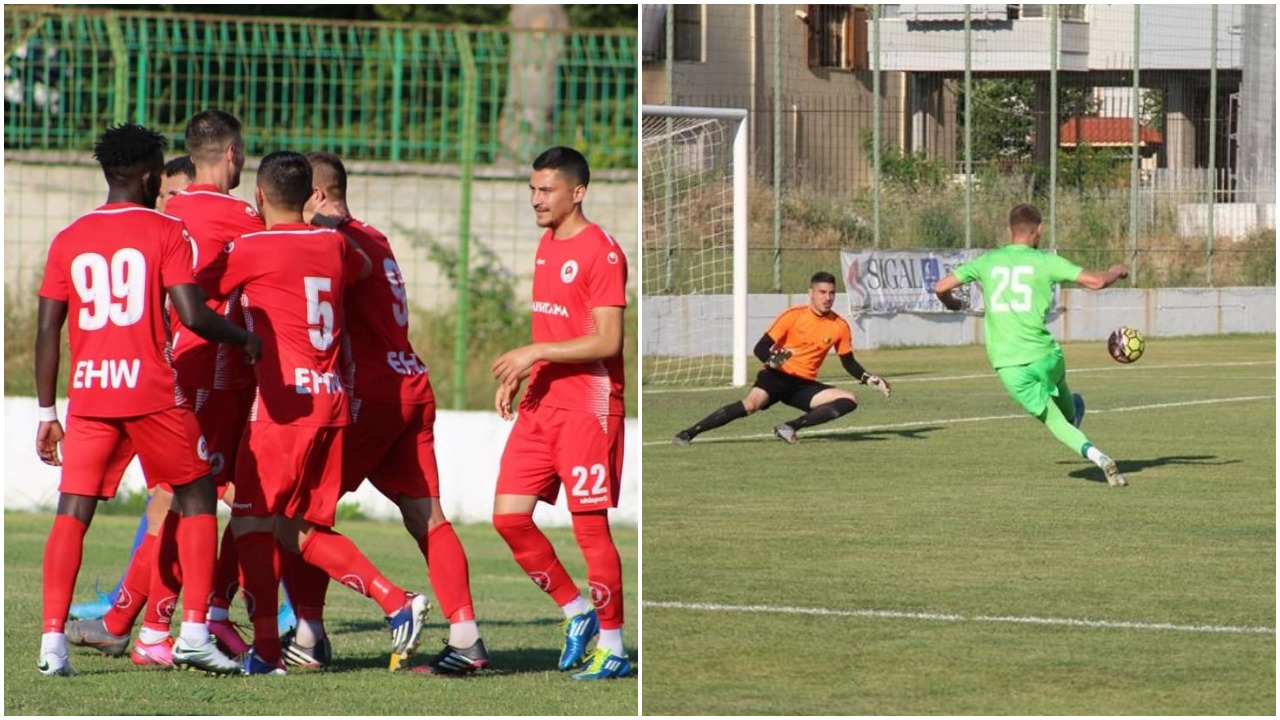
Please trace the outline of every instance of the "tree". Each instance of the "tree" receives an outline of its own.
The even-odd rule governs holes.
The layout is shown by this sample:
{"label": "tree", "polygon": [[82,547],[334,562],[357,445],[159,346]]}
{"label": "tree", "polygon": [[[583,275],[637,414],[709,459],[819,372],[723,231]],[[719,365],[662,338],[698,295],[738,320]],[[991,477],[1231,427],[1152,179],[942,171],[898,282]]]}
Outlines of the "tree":
{"label": "tree", "polygon": [[569,18],[561,5],[511,5],[509,21],[513,30],[531,30],[535,32],[512,32],[506,93],[499,125],[499,137],[502,150],[502,162],[525,164],[546,146],[548,139],[548,128],[555,108],[558,66],[562,50],[563,36],[557,31],[569,28]]}

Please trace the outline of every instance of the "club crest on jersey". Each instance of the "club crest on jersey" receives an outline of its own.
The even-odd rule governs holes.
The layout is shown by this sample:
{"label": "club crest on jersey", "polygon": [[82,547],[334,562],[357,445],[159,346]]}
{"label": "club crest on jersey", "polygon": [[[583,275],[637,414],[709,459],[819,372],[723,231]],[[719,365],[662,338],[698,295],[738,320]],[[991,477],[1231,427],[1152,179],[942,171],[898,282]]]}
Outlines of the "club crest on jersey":
{"label": "club crest on jersey", "polygon": [[571,259],[564,264],[561,269],[560,274],[562,282],[566,284],[573,282],[577,275],[578,271],[578,265],[576,261]]}
{"label": "club crest on jersey", "polygon": [[832,338],[829,336],[825,336],[823,339],[823,344],[829,344],[832,342]]}
{"label": "club crest on jersey", "polygon": [[614,251],[610,251],[606,257],[608,263],[615,265],[619,262],[618,254]]}
{"label": "club crest on jersey", "polygon": [[197,455],[200,460],[207,462],[210,460],[207,441],[203,435],[201,435],[197,444]]}
{"label": "club crest on jersey", "polygon": [[224,247],[224,253],[229,253],[233,251],[235,244],[235,240],[227,243]]}
{"label": "club crest on jersey", "polygon": [[246,214],[252,217],[258,217],[259,215],[256,209],[251,206],[246,205],[244,208]]}

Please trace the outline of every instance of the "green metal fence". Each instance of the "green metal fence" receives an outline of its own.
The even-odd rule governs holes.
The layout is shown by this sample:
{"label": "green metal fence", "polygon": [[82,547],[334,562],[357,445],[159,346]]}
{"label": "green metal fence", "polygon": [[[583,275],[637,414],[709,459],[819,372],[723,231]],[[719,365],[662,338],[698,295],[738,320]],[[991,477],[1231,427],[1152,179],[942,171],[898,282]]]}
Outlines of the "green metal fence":
{"label": "green metal fence", "polygon": [[[545,63],[547,96],[532,100],[549,111],[543,137],[572,137],[593,151],[592,163],[599,168],[636,168],[635,113],[637,89],[635,32],[542,32],[489,29],[292,21],[89,11],[5,10],[6,84],[5,148],[85,148],[105,121],[145,123],[179,141],[187,119],[200,110],[218,106],[244,121],[248,154],[261,154],[277,147],[325,148],[354,159],[457,163],[466,149],[460,143],[468,68],[473,68],[477,103],[477,163],[527,159],[502,142],[503,118],[507,98],[513,45],[536,43],[532,55]],[[520,130],[537,135],[539,129],[526,126]]]}
{"label": "green metal fence", "polygon": [[88,150],[107,123],[140,122],[169,136],[172,156],[182,152],[185,123],[195,113],[213,106],[242,119],[248,160],[239,196],[251,200],[257,158],[273,150],[329,150],[343,157],[351,171],[348,196],[354,213],[389,234],[416,309],[414,345],[433,368],[433,382],[444,406],[488,408],[493,394],[486,372],[492,353],[528,334],[528,296],[538,231],[528,206],[528,163],[551,144],[571,145],[583,151],[594,169],[585,211],[637,258],[638,60],[636,31],[531,31],[491,28],[324,22],[26,7],[5,9],[5,266],[7,358],[6,392],[22,390],[8,379],[29,376],[27,328],[19,327],[32,307],[49,239],[76,216],[101,203],[106,191]]}

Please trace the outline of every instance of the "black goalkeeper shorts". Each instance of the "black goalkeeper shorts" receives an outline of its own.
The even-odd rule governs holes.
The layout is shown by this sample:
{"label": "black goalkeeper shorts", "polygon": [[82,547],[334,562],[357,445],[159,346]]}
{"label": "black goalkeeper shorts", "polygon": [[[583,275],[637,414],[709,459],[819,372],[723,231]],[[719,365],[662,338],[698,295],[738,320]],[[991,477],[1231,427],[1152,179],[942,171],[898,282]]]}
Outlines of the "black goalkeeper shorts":
{"label": "black goalkeeper shorts", "polygon": [[815,380],[798,377],[781,371],[766,367],[759,372],[754,385],[767,393],[768,399],[762,409],[766,409],[778,401],[802,411],[809,411],[814,397],[823,391],[833,387]]}

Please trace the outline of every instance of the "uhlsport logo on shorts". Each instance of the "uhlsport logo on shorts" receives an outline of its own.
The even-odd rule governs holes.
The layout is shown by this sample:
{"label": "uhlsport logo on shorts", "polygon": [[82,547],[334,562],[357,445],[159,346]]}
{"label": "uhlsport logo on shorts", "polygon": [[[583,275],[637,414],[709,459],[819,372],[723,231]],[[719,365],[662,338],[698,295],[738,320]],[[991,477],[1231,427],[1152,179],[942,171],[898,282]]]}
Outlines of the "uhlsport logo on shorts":
{"label": "uhlsport logo on shorts", "polygon": [[592,604],[598,609],[602,608],[608,605],[611,600],[611,592],[606,586],[598,582],[592,581],[589,582]]}
{"label": "uhlsport logo on shorts", "polygon": [[539,571],[536,571],[529,574],[530,579],[543,591],[545,592],[549,591],[551,584],[551,580],[548,573]]}
{"label": "uhlsport logo on shorts", "polygon": [[574,260],[568,260],[562,267],[560,273],[562,281],[567,284],[572,282],[575,279],[578,272],[578,263]]}

